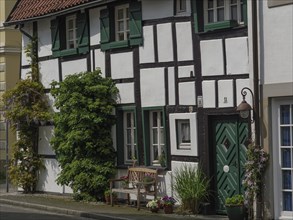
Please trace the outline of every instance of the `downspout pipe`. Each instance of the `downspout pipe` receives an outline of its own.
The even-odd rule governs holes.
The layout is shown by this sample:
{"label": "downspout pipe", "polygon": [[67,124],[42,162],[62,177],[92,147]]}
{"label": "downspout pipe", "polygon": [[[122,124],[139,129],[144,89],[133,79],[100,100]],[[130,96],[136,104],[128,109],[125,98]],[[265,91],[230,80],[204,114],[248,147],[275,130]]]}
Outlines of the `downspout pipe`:
{"label": "downspout pipe", "polygon": [[[251,0],[252,4],[252,44],[253,66],[253,80],[254,98],[253,103],[254,101],[255,127],[255,145],[260,145],[260,139],[261,141],[260,132],[260,103],[259,82],[259,60],[258,39],[258,14],[257,12],[258,8],[258,4],[256,0]],[[261,192],[256,196],[256,219],[260,220],[261,218],[262,220],[263,213],[262,190],[261,188]]]}

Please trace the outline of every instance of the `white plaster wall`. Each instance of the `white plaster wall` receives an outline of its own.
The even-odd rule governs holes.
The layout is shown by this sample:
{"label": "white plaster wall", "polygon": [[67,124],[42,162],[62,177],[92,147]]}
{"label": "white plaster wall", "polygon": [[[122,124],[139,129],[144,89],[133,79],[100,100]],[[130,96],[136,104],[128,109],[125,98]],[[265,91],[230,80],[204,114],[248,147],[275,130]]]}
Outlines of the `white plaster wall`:
{"label": "white plaster wall", "polygon": [[195,105],[196,102],[195,97],[196,97],[195,90],[195,82],[185,82],[183,83],[179,83],[179,104],[182,105]]}
{"label": "white plaster wall", "polygon": [[220,107],[232,107],[234,106],[233,99],[233,81],[231,80],[219,80],[218,83],[218,98],[219,96],[218,105]]}
{"label": "white plaster wall", "polygon": [[81,60],[76,60],[64,62],[62,62],[62,80],[64,80],[65,79],[67,75],[69,75],[73,74],[87,71],[87,60],[85,59],[79,59]]}
{"label": "white plaster wall", "polygon": [[119,91],[119,104],[133,103],[135,102],[134,95],[134,83],[120,83],[116,85]]}
{"label": "white plaster wall", "polygon": [[102,73],[102,76],[105,77],[105,53],[100,50],[101,49],[97,49],[94,51],[95,55],[95,69],[97,68],[101,68],[100,69]]}
{"label": "white plaster wall", "polygon": [[240,37],[236,38],[230,38],[225,40],[226,48],[227,68],[227,74],[238,74],[249,73],[249,67],[248,46],[248,38],[246,37]]}
{"label": "white plaster wall", "polygon": [[90,38],[90,45],[95,45],[100,44],[100,19],[99,21],[100,15],[100,10],[103,8],[93,8],[95,9],[90,9],[89,12],[90,24],[89,22]]}
{"label": "white plaster wall", "polygon": [[42,169],[39,175],[39,180],[37,185],[37,189],[38,191],[42,191],[58,193],[62,193],[63,191],[63,186],[59,185],[56,183],[56,179],[60,170],[60,168],[56,159],[43,159],[43,163],[45,167],[46,168]]}
{"label": "white plaster wall", "polygon": [[173,51],[172,32],[172,28],[171,23],[167,23],[165,24],[161,24],[157,25],[157,29],[158,47],[158,58],[159,62],[162,62],[173,61]]}
{"label": "white plaster wall", "polygon": [[[240,79],[236,80],[236,87],[237,101],[236,106],[237,106],[242,102],[243,98],[241,94],[241,90],[245,87],[248,87],[249,89],[249,79]],[[244,90],[249,93],[247,95],[245,98],[246,101],[252,106],[253,106],[252,101],[252,97],[250,93],[248,92],[250,91]]]}
{"label": "white plaster wall", "polygon": [[39,62],[40,72],[40,80],[46,89],[47,88],[51,88],[50,83],[54,80],[58,82],[59,82],[59,74],[58,63],[58,59],[53,59],[51,60],[50,60]]}
{"label": "white plaster wall", "polygon": [[223,45],[222,40],[208,40],[206,41],[202,41],[200,42],[201,56],[202,74],[203,76],[216,75],[223,75],[224,73],[224,64],[223,59],[224,61],[223,52]]}
{"label": "white plaster wall", "polygon": [[[21,60],[21,64],[23,65],[27,65],[29,64],[28,59],[26,56],[25,51],[25,49],[27,45],[30,41],[30,39],[24,35],[22,33],[22,45]],[[32,23],[26,23],[24,27],[22,29],[27,33],[32,36],[33,32],[32,25]]]}
{"label": "white plaster wall", "polygon": [[153,30],[153,26],[144,26],[143,29],[143,37],[144,43],[143,41],[143,46],[139,47],[139,54],[140,63],[148,63],[153,62],[155,61],[154,56],[154,43]]}
{"label": "white plaster wall", "polygon": [[156,19],[160,18],[169,17],[173,16],[173,2],[172,2],[169,0],[142,0],[142,18],[143,20]]}
{"label": "white plaster wall", "polygon": [[169,92],[168,90],[169,105],[175,105],[175,78],[174,67],[169,67],[168,70],[168,84]]}
{"label": "white plaster wall", "polygon": [[69,186],[65,185],[63,186],[64,188],[64,193],[71,194],[73,193],[73,191]]}
{"label": "white plaster wall", "polygon": [[52,126],[40,126],[39,128],[39,132],[38,149],[38,153],[44,155],[55,155],[55,154],[50,143],[51,139],[53,135],[53,131],[54,127]]}
{"label": "white plaster wall", "polygon": [[260,54],[260,62],[263,61],[263,70],[261,74],[263,75],[264,84],[280,83],[289,82],[293,82],[293,42],[292,38],[293,34],[293,9],[292,4],[279,7],[269,8],[267,6],[267,2],[259,2],[260,6],[260,16],[264,15],[260,22],[260,45],[261,49]]}
{"label": "white plaster wall", "polygon": [[[190,156],[196,156],[198,155],[197,134],[197,121],[196,114],[198,113],[175,113],[169,115],[170,134],[171,154],[171,155]],[[191,138],[190,149],[178,149],[177,144],[176,120],[178,120],[179,119],[189,119],[190,123],[190,134]]]}
{"label": "white plaster wall", "polygon": [[53,96],[49,93],[46,93],[46,97],[47,95],[49,105],[52,107],[52,111],[57,112],[59,112],[59,110],[54,106],[55,100]]}
{"label": "white plaster wall", "polygon": [[193,77],[194,75],[194,67],[193,65],[191,66],[179,66],[178,69],[178,77],[181,78],[186,77],[190,77],[191,75],[191,70],[192,72]]}
{"label": "white plaster wall", "polygon": [[21,79],[27,79],[27,75],[29,71],[30,73],[31,69],[29,68],[25,69],[21,69]]}
{"label": "white plaster wall", "polygon": [[164,68],[153,68],[151,69],[142,69],[140,73],[141,82],[140,87],[141,85],[141,101],[142,107],[163,106],[165,105],[165,87],[164,72]]}
{"label": "white plaster wall", "polygon": [[134,76],[133,71],[133,53],[131,52],[127,52],[123,53],[111,54],[111,75],[113,79],[130,78],[131,78]]}
{"label": "white plaster wall", "polygon": [[38,55],[39,57],[48,56],[52,55],[52,49],[51,30],[50,25],[51,27],[50,20],[51,19],[43,19],[38,21]]}
{"label": "white plaster wall", "polygon": [[203,107],[206,108],[215,108],[216,101],[215,94],[216,96],[215,87],[215,81],[213,80],[209,80],[211,81],[203,81],[202,84],[203,102]]}
{"label": "white plaster wall", "polygon": [[178,22],[180,23],[176,23],[176,29],[177,47],[178,61],[191,60],[193,60],[192,33],[192,29],[191,22]]}

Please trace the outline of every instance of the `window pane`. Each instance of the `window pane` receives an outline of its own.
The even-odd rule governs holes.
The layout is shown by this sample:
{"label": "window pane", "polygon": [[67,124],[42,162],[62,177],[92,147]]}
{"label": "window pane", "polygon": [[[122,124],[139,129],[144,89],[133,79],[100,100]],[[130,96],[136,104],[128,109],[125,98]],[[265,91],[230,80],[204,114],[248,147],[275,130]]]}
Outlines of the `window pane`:
{"label": "window pane", "polygon": [[281,149],[282,155],[281,160],[282,158],[282,168],[290,168],[291,166],[291,152],[290,154],[291,150],[289,149]]}
{"label": "window pane", "polygon": [[162,128],[163,124],[163,112],[161,110],[160,115],[160,125]]}
{"label": "window pane", "polygon": [[291,170],[283,170],[282,173],[283,185],[283,189],[291,189],[292,187],[292,181],[291,183],[292,178],[291,174]]}
{"label": "window pane", "polygon": [[153,139],[153,144],[158,144],[158,136],[157,129],[152,129],[153,137],[152,135]]}
{"label": "window pane", "polygon": [[280,109],[281,113],[281,124],[289,124],[290,122],[290,105],[281,105]]}
{"label": "window pane", "polygon": [[128,20],[129,16],[129,8],[126,8],[126,14],[125,16]]}
{"label": "window pane", "polygon": [[117,20],[123,19],[123,9],[119,9],[117,13],[118,14],[117,18],[119,19]]}
{"label": "window pane", "polygon": [[164,134],[164,130],[162,127],[160,130],[160,144],[164,144],[165,143]]}
{"label": "window pane", "polygon": [[74,28],[73,21],[74,20],[68,20],[68,29],[73,29]]}
{"label": "window pane", "polygon": [[217,12],[217,21],[224,21],[224,8],[220,8],[222,9],[218,9]]}
{"label": "window pane", "polygon": [[190,123],[188,122],[184,122],[186,123],[182,123],[181,126],[182,142],[183,143],[190,143]]}
{"label": "window pane", "polygon": [[74,38],[74,34],[72,30],[70,31],[68,31],[68,40],[72,40]]}
{"label": "window pane", "polygon": [[231,6],[231,18],[232,20],[236,20],[236,22],[238,18],[237,15],[237,5],[235,6]]}
{"label": "window pane", "polygon": [[124,33],[118,33],[118,39],[119,41],[124,40]]}
{"label": "window pane", "polygon": [[153,122],[151,123],[153,123],[153,127],[158,127],[157,120],[157,112],[153,112],[152,115]]}
{"label": "window pane", "polygon": [[208,0],[208,8],[213,8],[213,0]]}
{"label": "window pane", "polygon": [[128,128],[131,127],[131,113],[127,113],[126,116],[127,126]]}
{"label": "window pane", "polygon": [[293,105],[291,105],[291,124],[293,124]]}
{"label": "window pane", "polygon": [[291,143],[290,138],[290,127],[281,127],[281,145],[284,146],[290,146],[290,141]]}
{"label": "window pane", "polygon": [[224,6],[224,0],[217,0],[217,7],[222,6]]}
{"label": "window pane", "polygon": [[127,158],[128,160],[132,159],[132,154],[131,145],[127,145]]}
{"label": "window pane", "polygon": [[237,0],[231,0],[231,4],[236,4],[237,2]]}
{"label": "window pane", "polygon": [[127,144],[130,144],[131,142],[131,130],[129,129],[127,129],[127,141],[126,139]]}
{"label": "window pane", "polygon": [[213,10],[209,10],[208,13],[208,23],[210,23],[214,22],[214,14]]}
{"label": "window pane", "polygon": [[241,9],[240,13],[241,17],[241,21],[244,21],[243,12],[244,8],[243,10],[243,4],[241,4]]}
{"label": "window pane", "polygon": [[186,0],[179,0],[179,11],[186,11]]}
{"label": "window pane", "polygon": [[283,192],[283,210],[286,211],[291,211],[293,210],[292,205],[292,192]]}
{"label": "window pane", "polygon": [[153,154],[154,158],[152,159],[157,160],[158,160],[158,146],[157,145],[153,145],[153,150],[154,156]]}

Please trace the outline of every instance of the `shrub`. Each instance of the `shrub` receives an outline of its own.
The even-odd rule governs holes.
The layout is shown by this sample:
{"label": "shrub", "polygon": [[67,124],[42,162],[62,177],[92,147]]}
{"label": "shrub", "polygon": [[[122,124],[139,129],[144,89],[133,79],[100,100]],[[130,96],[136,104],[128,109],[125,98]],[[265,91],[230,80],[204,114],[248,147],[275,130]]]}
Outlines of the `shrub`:
{"label": "shrub", "polygon": [[244,203],[244,196],[242,195],[234,195],[234,196],[226,198],[225,202],[226,206],[236,206],[243,205]]}
{"label": "shrub", "polygon": [[209,195],[209,184],[210,180],[208,179],[200,168],[196,169],[195,167],[184,165],[179,169],[174,170],[174,177],[173,190],[175,191],[176,195],[181,201],[181,206],[183,210],[189,210],[196,214],[199,212],[199,207],[201,202],[207,200]]}
{"label": "shrub", "polygon": [[57,159],[62,169],[57,179],[57,184],[68,185],[73,189],[74,194],[81,194],[77,198],[89,200],[89,196],[96,200],[103,198],[103,192],[108,186],[108,181],[115,171],[115,152],[113,146],[111,132],[112,127],[115,123],[115,117],[112,113],[116,103],[118,91],[113,81],[109,78],[102,78],[100,70],[92,72],[86,72],[67,76],[63,82],[53,82],[51,92],[55,100],[55,105],[60,112],[55,113],[54,120],[55,125],[54,134],[51,143],[56,153]]}

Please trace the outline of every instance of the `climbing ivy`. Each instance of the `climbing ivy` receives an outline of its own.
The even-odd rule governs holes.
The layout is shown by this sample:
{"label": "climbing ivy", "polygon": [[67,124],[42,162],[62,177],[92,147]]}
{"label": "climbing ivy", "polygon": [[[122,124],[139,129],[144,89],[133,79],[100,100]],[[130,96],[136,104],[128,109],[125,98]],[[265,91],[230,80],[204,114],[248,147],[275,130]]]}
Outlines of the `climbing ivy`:
{"label": "climbing ivy", "polygon": [[63,82],[53,82],[52,85],[51,93],[55,99],[55,105],[59,111],[54,115],[54,136],[51,141],[51,143],[56,153],[57,159],[62,169],[58,176],[57,183],[64,185],[68,185],[72,188],[76,199],[97,200],[102,197],[104,191],[108,186],[108,179],[114,174],[115,170],[114,166],[115,156],[111,135],[111,129],[115,122],[115,118],[113,112],[116,102],[118,91],[115,85],[111,79],[102,77],[99,69],[93,72],[86,72],[67,76]]}
{"label": "climbing ivy", "polygon": [[17,83],[15,87],[5,92],[3,96],[3,100],[5,111],[5,117],[10,123],[13,129],[18,132],[18,139],[12,149],[11,163],[9,167],[9,176],[12,182],[23,189],[25,193],[33,192],[36,190],[36,186],[38,179],[38,172],[42,166],[41,160],[37,153],[38,145],[38,131],[40,123],[45,123],[51,119],[51,115],[47,98],[45,94],[43,85],[39,81],[39,70],[37,61],[33,52],[37,44],[36,38],[26,48],[27,55],[30,59],[31,69],[30,74],[32,78],[23,80]]}

